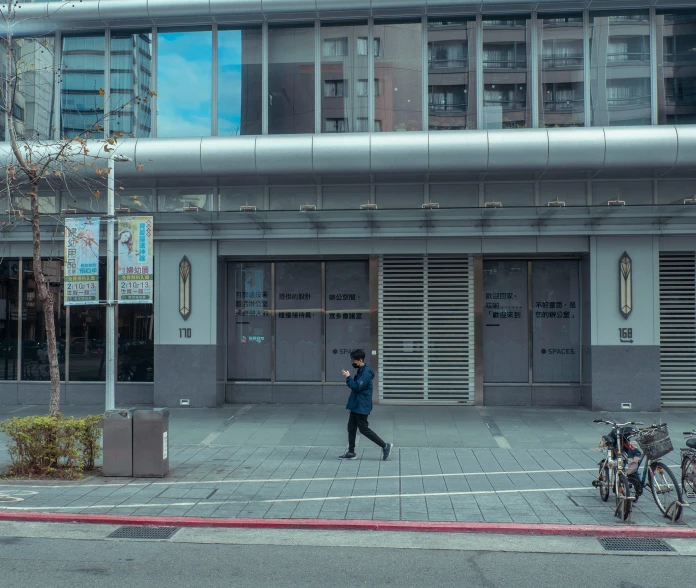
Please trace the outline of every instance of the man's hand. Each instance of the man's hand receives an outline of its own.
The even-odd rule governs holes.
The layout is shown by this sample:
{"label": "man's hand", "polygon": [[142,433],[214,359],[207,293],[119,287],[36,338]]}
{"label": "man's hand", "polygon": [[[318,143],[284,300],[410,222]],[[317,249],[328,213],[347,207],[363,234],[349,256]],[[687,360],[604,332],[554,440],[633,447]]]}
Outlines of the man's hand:
{"label": "man's hand", "polygon": [[342,371],[343,376],[346,377],[350,377],[350,372],[344,369]]}

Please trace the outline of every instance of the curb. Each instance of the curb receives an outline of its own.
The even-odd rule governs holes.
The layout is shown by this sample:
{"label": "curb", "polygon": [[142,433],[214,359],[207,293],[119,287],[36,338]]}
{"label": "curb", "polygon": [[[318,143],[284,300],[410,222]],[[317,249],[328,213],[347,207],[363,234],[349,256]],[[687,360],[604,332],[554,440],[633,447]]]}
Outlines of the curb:
{"label": "curb", "polygon": [[647,537],[674,538],[696,538],[696,528],[670,526],[666,527],[578,525],[512,523],[450,522],[423,522],[401,521],[299,519],[217,518],[115,515],[22,512],[0,512],[0,521],[56,523],[73,523],[96,524],[217,528],[297,529],[314,530],[394,531],[454,533],[474,533],[561,536]]}

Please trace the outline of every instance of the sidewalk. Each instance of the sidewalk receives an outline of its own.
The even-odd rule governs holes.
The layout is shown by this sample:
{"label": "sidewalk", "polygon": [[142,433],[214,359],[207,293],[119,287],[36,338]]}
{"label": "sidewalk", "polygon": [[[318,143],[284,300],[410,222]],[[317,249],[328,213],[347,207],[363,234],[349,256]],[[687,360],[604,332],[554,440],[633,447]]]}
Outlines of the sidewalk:
{"label": "sidewalk", "polygon": [[[681,431],[696,427],[696,409],[665,410],[661,413],[593,413],[578,409],[486,408],[455,406],[376,406],[369,423],[386,440],[394,442],[396,447],[389,462],[380,461],[380,449],[359,437],[357,461],[341,461],[336,458],[345,450],[347,413],[341,406],[313,405],[229,405],[219,409],[172,409],[170,424],[170,475],[163,479],[107,479],[96,476],[80,482],[0,482],[0,511],[226,518],[311,519],[354,519],[392,521],[440,521],[590,525],[617,525],[612,503],[602,503],[592,484],[601,454],[593,450],[608,427],[591,423],[594,417],[669,423],[675,450],[666,459],[677,475]],[[667,526],[647,490],[633,509],[636,525]],[[0,407],[0,419],[46,412],[44,407]],[[65,413],[77,415],[101,413],[102,407],[65,407]],[[683,517],[684,525],[696,528],[696,513],[687,508]],[[0,465],[9,461],[0,435]]]}

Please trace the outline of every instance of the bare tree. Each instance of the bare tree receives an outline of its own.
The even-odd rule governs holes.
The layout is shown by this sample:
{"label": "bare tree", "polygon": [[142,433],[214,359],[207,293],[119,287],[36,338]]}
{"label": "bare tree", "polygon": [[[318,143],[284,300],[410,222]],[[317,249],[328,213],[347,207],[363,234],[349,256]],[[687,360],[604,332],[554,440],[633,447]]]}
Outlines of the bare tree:
{"label": "bare tree", "polygon": [[[52,110],[59,107],[60,99],[54,91],[61,72],[53,61],[52,38],[29,38],[13,36],[13,28],[23,20],[20,0],[7,0],[0,8],[0,54],[4,67],[0,66],[0,95],[10,153],[1,164],[6,176],[0,191],[7,199],[8,220],[2,223],[2,228],[12,227],[25,222],[30,222],[33,248],[33,269],[37,293],[44,315],[51,391],[49,415],[58,415],[60,408],[60,375],[56,339],[55,302],[42,257],[41,220],[57,214],[42,210],[41,191],[54,192],[60,187],[67,189],[81,188],[89,190],[95,198],[99,198],[109,172],[108,159],[123,134],[115,132],[106,137],[103,130],[110,117],[134,106],[146,104],[154,92],[136,96],[128,102],[112,106],[103,89],[97,89],[103,100],[99,114],[82,122],[81,128],[64,137],[52,122]],[[42,95],[44,104],[50,101],[43,124],[37,120],[39,108],[34,108],[33,121],[22,120],[22,110],[27,101],[34,100],[35,106]],[[62,3],[51,9],[55,13],[67,4]]]}

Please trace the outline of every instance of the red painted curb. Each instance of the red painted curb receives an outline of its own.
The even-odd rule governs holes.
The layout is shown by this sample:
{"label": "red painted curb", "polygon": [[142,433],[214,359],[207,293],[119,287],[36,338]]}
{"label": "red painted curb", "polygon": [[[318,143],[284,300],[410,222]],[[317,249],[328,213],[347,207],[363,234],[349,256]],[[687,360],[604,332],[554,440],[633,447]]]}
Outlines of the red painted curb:
{"label": "red painted curb", "polygon": [[300,519],[212,518],[121,515],[25,512],[0,512],[0,521],[13,521],[59,523],[77,523],[127,525],[223,528],[298,529],[432,532],[508,534],[560,536],[605,536],[683,538],[696,538],[696,528],[680,527],[665,527],[580,525],[460,522],[424,522],[402,521]]}

